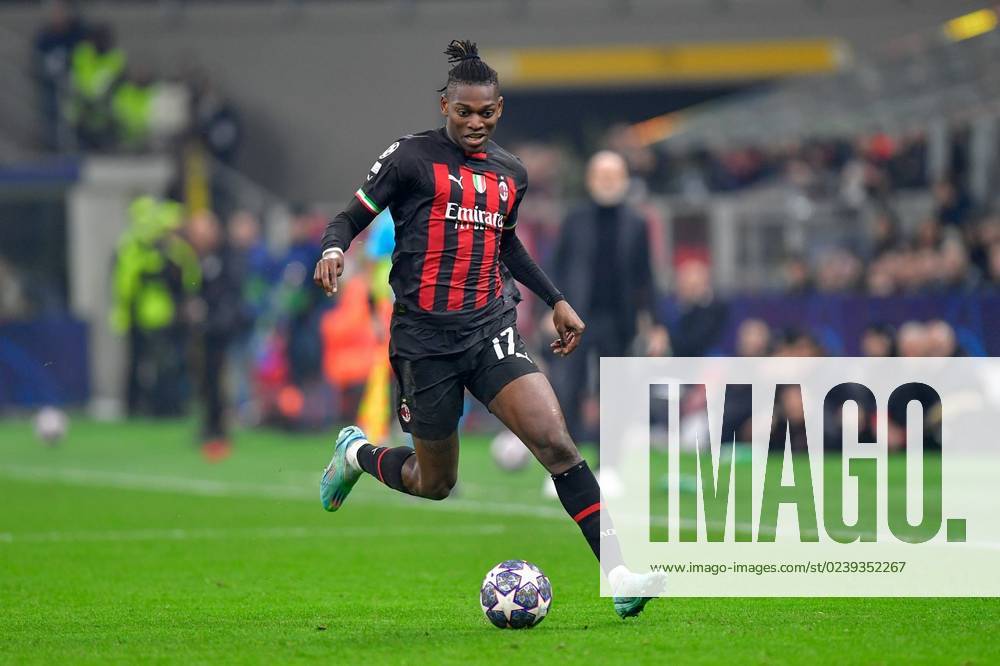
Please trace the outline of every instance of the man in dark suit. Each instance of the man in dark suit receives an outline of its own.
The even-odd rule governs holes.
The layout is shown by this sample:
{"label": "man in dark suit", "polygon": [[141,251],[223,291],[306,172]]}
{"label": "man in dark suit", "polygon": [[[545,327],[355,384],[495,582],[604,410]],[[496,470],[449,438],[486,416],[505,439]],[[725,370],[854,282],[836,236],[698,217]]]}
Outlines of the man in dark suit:
{"label": "man in dark suit", "polygon": [[640,331],[645,339],[642,351],[651,355],[662,355],[667,349],[667,330],[654,322],[655,285],[650,263],[649,237],[645,217],[624,202],[630,184],[628,169],[623,157],[611,151],[600,151],[588,163],[586,181],[589,197],[587,201],[570,211],[563,223],[554,262],[555,278],[588,326],[578,354],[553,367],[554,384],[561,401],[571,434],[579,441],[597,442],[598,428],[596,405],[600,356],[630,356]]}

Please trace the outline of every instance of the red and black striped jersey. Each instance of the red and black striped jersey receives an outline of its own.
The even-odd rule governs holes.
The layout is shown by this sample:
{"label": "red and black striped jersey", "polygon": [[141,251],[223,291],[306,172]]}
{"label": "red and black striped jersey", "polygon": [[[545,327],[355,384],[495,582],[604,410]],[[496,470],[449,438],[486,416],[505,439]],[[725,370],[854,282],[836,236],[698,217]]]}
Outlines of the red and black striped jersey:
{"label": "red and black striped jersey", "polygon": [[[450,353],[462,350],[483,337],[496,334],[488,325],[513,309],[512,299],[504,297],[499,258],[501,231],[515,227],[518,208],[527,188],[526,170],[517,158],[490,140],[484,152],[468,154],[450,140],[443,128],[406,136],[391,144],[372,165],[365,183],[353,195],[373,215],[388,207],[395,223],[395,244],[389,281],[397,301],[392,340],[397,353],[423,355]],[[399,323],[422,342],[410,341],[412,336],[396,330]]]}

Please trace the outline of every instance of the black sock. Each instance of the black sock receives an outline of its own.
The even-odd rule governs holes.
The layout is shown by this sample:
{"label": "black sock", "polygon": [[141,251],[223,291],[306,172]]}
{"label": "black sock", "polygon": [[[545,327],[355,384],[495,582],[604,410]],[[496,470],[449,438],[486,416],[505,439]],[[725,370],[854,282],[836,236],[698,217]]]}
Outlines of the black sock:
{"label": "black sock", "polygon": [[[559,498],[564,508],[579,526],[584,536],[606,573],[623,563],[620,547],[614,528],[610,528],[602,535],[600,519],[601,497],[599,484],[586,461],[582,461],[567,471],[556,475],[552,475]],[[605,559],[601,560],[601,539],[605,539]]]}
{"label": "black sock", "polygon": [[402,493],[411,494],[404,486],[402,476],[402,468],[408,458],[416,452],[407,446],[391,448],[383,447],[376,447],[369,444],[364,444],[358,449],[357,460],[361,468],[387,486]]}

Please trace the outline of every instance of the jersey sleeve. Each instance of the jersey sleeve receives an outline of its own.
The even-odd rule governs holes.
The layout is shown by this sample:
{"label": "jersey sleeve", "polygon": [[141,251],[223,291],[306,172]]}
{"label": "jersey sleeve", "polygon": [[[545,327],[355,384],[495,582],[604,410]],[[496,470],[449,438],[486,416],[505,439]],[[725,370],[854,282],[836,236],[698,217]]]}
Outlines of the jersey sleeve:
{"label": "jersey sleeve", "polygon": [[355,191],[354,196],[361,205],[373,215],[377,215],[391,204],[400,191],[401,185],[405,180],[405,167],[404,163],[406,148],[401,148],[405,141],[405,137],[394,142],[385,149],[374,162],[369,170],[365,182]]}
{"label": "jersey sleeve", "polygon": [[384,210],[396,199],[401,191],[401,184],[406,183],[406,175],[402,164],[405,148],[401,148],[405,141],[405,136],[389,145],[375,161],[369,170],[366,180],[355,192],[352,199],[341,213],[334,217],[328,224],[322,240],[322,247],[324,251],[330,248],[337,248],[346,251],[355,237],[359,234]]}
{"label": "jersey sleeve", "polygon": [[513,278],[527,287],[551,307],[564,298],[563,294],[559,291],[545,273],[530,256],[512,228],[507,228],[502,233],[500,245],[500,259]]}

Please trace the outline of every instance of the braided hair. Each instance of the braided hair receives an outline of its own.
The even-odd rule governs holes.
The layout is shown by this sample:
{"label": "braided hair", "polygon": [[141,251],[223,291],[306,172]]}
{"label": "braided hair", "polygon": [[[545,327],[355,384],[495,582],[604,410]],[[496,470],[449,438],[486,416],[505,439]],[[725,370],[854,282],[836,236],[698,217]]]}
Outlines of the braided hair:
{"label": "braided hair", "polygon": [[443,93],[452,90],[457,84],[488,85],[499,85],[497,72],[482,60],[479,55],[477,45],[473,42],[466,40],[452,40],[443,53],[448,57],[448,62],[453,65],[449,71],[446,84],[437,91]]}

